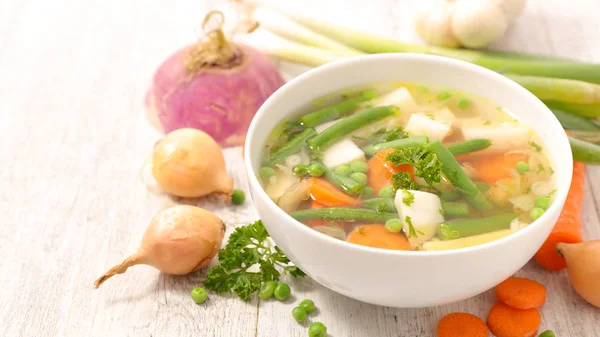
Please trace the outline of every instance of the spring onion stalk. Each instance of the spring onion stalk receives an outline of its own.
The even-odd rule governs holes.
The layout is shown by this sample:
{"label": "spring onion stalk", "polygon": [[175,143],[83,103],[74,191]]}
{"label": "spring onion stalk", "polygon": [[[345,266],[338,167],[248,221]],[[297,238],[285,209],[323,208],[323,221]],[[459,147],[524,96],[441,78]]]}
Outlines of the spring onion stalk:
{"label": "spring onion stalk", "polygon": [[361,106],[361,104],[374,98],[377,96],[377,92],[373,90],[367,90],[357,95],[307,114],[301,117],[299,121],[302,126],[309,127],[314,127],[318,125],[338,118],[356,109]]}
{"label": "spring onion stalk", "polygon": [[343,221],[371,222],[376,223],[384,223],[388,220],[398,218],[398,213],[382,212],[370,209],[352,208],[334,207],[330,208],[308,209],[291,212],[290,216],[300,221],[309,220]]}
{"label": "spring onion stalk", "polygon": [[522,85],[542,100],[553,100],[557,101],[581,104],[595,104],[600,103],[600,85],[586,82],[578,80],[532,76],[526,76],[506,74],[507,77]]}
{"label": "spring onion stalk", "polygon": [[600,146],[595,144],[589,143],[569,136],[569,140],[571,147],[573,156],[573,160],[581,162],[588,164],[596,165],[600,164]]}
{"label": "spring onion stalk", "polygon": [[555,101],[546,101],[544,102],[550,109],[557,109],[573,114],[580,116],[589,118],[600,117],[600,104],[584,104],[570,103]]}
{"label": "spring onion stalk", "polygon": [[600,145],[600,134],[599,130],[591,131],[570,130],[568,134],[572,137],[580,140],[585,142],[592,143],[598,145]]}
{"label": "spring onion stalk", "polygon": [[285,158],[300,151],[301,148],[305,145],[307,140],[312,137],[316,136],[316,132],[312,129],[306,129],[297,135],[293,138],[287,143],[276,151],[271,154],[269,158],[270,163],[274,164],[282,162]]}
{"label": "spring onion stalk", "polygon": [[325,49],[342,56],[352,56],[363,55],[364,53],[349,47],[343,44],[315,32],[291,20],[270,8],[266,7],[257,7],[252,13],[253,20],[258,23],[261,27],[273,32],[284,38],[292,40],[305,45]]}
{"label": "spring onion stalk", "polygon": [[[571,114],[558,109],[551,109],[551,110],[564,128],[569,130],[590,131],[600,131],[600,127],[588,119],[583,117]],[[581,138],[580,136],[576,138]]]}
{"label": "spring onion stalk", "polygon": [[282,8],[281,12],[292,20],[314,31],[325,35],[346,45],[367,53],[416,53],[431,54],[453,58],[473,63],[497,71],[514,74],[572,79],[596,83],[600,83],[600,64],[595,64],[571,61],[532,59],[527,59],[522,56],[514,55],[507,53],[490,53],[483,51],[434,47],[400,42],[375,35],[358,31],[350,28],[334,24],[286,10]]}

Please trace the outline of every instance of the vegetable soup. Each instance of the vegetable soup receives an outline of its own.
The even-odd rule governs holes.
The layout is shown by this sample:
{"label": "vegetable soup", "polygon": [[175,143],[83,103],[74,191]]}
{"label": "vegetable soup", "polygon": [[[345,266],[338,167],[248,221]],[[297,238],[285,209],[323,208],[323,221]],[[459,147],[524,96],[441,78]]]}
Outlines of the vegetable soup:
{"label": "vegetable soup", "polygon": [[297,119],[281,122],[268,137],[258,178],[267,194],[278,206],[300,222],[328,236],[356,244],[386,249],[407,250],[444,250],[468,247],[499,239],[523,228],[541,216],[554,200],[553,170],[543,143],[530,127],[517,120],[505,109],[491,101],[467,92],[412,83],[390,83],[370,86],[327,95],[315,101]]}

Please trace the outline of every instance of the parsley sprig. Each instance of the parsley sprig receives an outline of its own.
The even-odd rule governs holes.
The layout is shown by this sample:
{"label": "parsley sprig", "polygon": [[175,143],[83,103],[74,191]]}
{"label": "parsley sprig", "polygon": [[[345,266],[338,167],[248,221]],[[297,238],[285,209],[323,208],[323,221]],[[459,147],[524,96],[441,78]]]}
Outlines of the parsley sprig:
{"label": "parsley sprig", "polygon": [[[281,276],[288,273],[292,276],[297,277],[306,275],[298,267],[291,265],[288,257],[276,246],[269,243],[269,234],[260,220],[246,226],[238,227],[231,235],[227,244],[218,254],[219,264],[209,269],[204,285],[207,289],[212,290],[220,294],[234,293],[246,301],[250,301],[252,295],[258,291],[263,283],[267,281],[278,281]],[[258,271],[248,271],[251,267],[257,265],[261,267]]]}
{"label": "parsley sprig", "polygon": [[[440,182],[442,173],[442,164],[438,159],[436,155],[423,147],[410,147],[408,148],[398,149],[387,156],[386,160],[391,161],[393,165],[409,164],[415,167],[415,176],[422,178],[427,184],[431,186],[436,183]],[[397,172],[392,178],[392,183],[395,189],[414,189],[417,187],[412,181],[407,172]]]}

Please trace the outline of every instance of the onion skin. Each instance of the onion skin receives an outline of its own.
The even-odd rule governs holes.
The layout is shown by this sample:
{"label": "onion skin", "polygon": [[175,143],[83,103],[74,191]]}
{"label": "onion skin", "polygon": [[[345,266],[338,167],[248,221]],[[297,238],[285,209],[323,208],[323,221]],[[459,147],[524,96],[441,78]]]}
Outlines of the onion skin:
{"label": "onion skin", "polygon": [[234,63],[232,67],[215,67],[203,69],[191,76],[186,69],[186,64],[190,50],[195,46],[188,46],[176,52],[166,59],[154,74],[151,86],[146,96],[146,104],[150,121],[154,119],[165,133],[181,128],[193,128],[205,131],[222,146],[238,146],[242,144],[251,120],[263,102],[285,82],[274,64],[264,55],[252,48],[238,44],[232,44],[241,60],[241,64]]}
{"label": "onion skin", "polygon": [[149,265],[167,274],[178,275],[185,275],[206,266],[217,253],[221,246],[225,232],[225,225],[219,218],[202,208],[186,205],[178,205],[166,209],[155,216],[150,223],[143,237],[139,250],[127,258],[120,264],[112,268],[95,281],[95,289],[109,278],[115,275],[124,273],[129,267],[139,264]]}
{"label": "onion skin", "polygon": [[558,243],[556,246],[558,253],[566,259],[568,273],[571,284],[577,293],[587,302],[596,307],[600,308],[600,240],[593,240],[580,243],[571,244],[563,243]]}

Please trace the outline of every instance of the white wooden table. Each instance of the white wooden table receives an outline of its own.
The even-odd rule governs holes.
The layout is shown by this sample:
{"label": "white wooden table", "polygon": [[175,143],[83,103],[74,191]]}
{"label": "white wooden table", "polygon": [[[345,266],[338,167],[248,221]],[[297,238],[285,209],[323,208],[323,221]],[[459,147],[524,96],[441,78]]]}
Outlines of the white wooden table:
{"label": "white wooden table", "polygon": [[[184,277],[165,276],[150,267],[139,266],[107,282],[100,290],[93,290],[92,284],[96,277],[134,251],[152,214],[177,201],[148,193],[138,178],[139,170],[159,134],[146,122],[141,101],[149,79],[156,65],[173,50],[195,40],[205,11],[223,6],[224,0],[184,1],[84,1],[0,0],[0,260],[0,336],[307,336],[307,328],[296,323],[291,316],[292,302],[245,303],[236,298],[212,296],[205,305],[196,306],[188,292],[203,281],[203,271]],[[433,336],[436,322],[444,313],[460,310],[485,316],[494,299],[491,292],[452,305],[416,310],[399,310],[360,303],[332,292],[307,279],[292,285],[296,299],[308,297],[316,301],[319,311],[317,319],[327,324],[331,336]],[[497,48],[555,55],[600,62],[600,2],[596,0],[529,0],[527,11]],[[405,40],[417,40],[411,20],[417,0],[337,1],[307,0],[293,4],[334,21],[350,23],[359,28]],[[548,302],[542,310],[542,329],[553,329],[559,337],[600,336],[600,311],[584,303],[570,288],[565,272],[547,273],[531,262],[519,274],[538,280],[548,286]],[[587,179],[596,183],[586,185],[584,207],[585,239],[600,238],[596,195],[600,195],[600,168],[589,168]],[[205,200],[186,200],[218,213],[230,227],[258,219],[251,202],[242,207],[225,209]],[[239,147],[226,150],[229,171],[240,188],[248,188]],[[298,68],[281,66],[288,76]]]}

